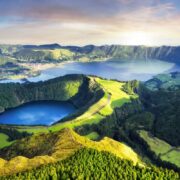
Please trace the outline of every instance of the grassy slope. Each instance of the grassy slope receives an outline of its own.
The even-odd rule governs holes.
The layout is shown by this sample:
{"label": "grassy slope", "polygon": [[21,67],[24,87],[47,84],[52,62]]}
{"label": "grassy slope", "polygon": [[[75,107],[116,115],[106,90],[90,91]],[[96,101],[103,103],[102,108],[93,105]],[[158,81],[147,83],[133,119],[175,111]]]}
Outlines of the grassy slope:
{"label": "grassy slope", "polygon": [[[111,114],[111,111],[112,113],[114,107],[118,107],[122,105],[123,103],[131,101],[130,100],[130,96],[121,90],[123,83],[121,83],[114,81],[110,81],[102,80],[96,77],[96,81],[101,84],[101,85],[105,91],[105,93],[104,97],[99,100],[98,102],[93,105],[83,114],[79,117],[70,121],[65,122],[54,125],[49,127],[37,126],[31,127],[25,126],[17,127],[18,131],[23,131],[32,132],[36,134],[39,133],[44,132],[48,133],[50,131],[54,131],[52,132],[58,131],[64,128],[72,128],[72,129],[77,126],[80,126],[84,124],[90,124],[97,123],[103,119],[105,114],[102,113],[107,111],[107,109],[110,110],[106,114]],[[32,160],[32,162],[29,162],[29,160],[25,160],[23,161],[28,161],[29,167],[33,166],[33,164],[36,164],[40,165],[43,161],[47,163],[48,162],[52,162],[55,160],[51,158],[49,159],[40,156],[40,160]],[[93,139],[98,137],[98,133],[94,132],[88,136],[88,138]],[[104,147],[102,147],[102,150],[104,150]],[[39,163],[36,163],[36,161],[39,161]],[[110,95],[109,93],[111,93],[111,97]],[[14,161],[16,162],[16,158]]]}
{"label": "grassy slope", "polygon": [[175,88],[179,86],[180,82],[180,73],[176,72],[175,73],[163,74],[156,75],[153,79],[151,79],[146,82],[145,83],[146,87],[152,90],[157,90],[159,88],[166,89],[171,88]]}
{"label": "grassy slope", "polygon": [[100,84],[105,93],[103,97],[96,103],[89,108],[85,113],[75,119],[72,120],[74,121],[70,123],[75,125],[70,127],[72,127],[81,125],[86,124],[98,123],[100,121],[106,116],[112,114],[114,108],[116,107],[120,107],[125,103],[130,102],[130,97],[132,97],[136,98],[137,96],[135,95],[131,96],[126,93],[122,90],[122,86],[125,84],[120,82],[115,81],[105,80],[98,78],[93,78],[96,82]]}
{"label": "grassy slope", "polygon": [[135,95],[131,96],[122,90],[122,88],[125,83],[123,82],[119,82],[111,80],[106,80],[98,78],[96,78],[96,80],[103,88],[107,93],[111,95],[111,98],[109,104],[99,112],[104,115],[110,115],[113,111],[113,109],[117,107],[121,107],[124,103],[126,103],[130,102],[130,97],[132,97],[136,98],[137,96]]}
{"label": "grassy slope", "polygon": [[[64,129],[59,132],[46,134],[35,135],[29,138],[26,138],[17,142],[11,146],[6,149],[7,154],[3,156],[7,157],[12,156],[12,158],[9,162],[3,159],[0,159],[0,174],[10,174],[40,166],[40,165],[49,163],[64,159],[73,154],[77,150],[84,147],[91,148],[101,151],[107,151],[114,154],[119,157],[123,159],[127,159],[133,161],[134,164],[141,163],[137,155],[131,148],[124,144],[113,140],[109,138],[105,138],[98,142],[92,141],[87,138],[80,136],[70,129]],[[50,147],[46,148],[43,144],[44,140],[51,141],[52,137],[54,145]],[[31,159],[21,156],[16,156],[16,152],[20,152],[24,155],[31,157]],[[33,152],[38,152],[37,156],[32,157]],[[16,168],[13,167],[16,165]]]}
{"label": "grassy slope", "polygon": [[74,54],[74,53],[66,49],[56,49],[54,50],[50,50],[50,51],[52,54],[54,58],[55,59],[59,59],[68,57],[72,57]]}
{"label": "grassy slope", "polygon": [[136,98],[138,96],[136,95],[129,95],[122,90],[122,85],[123,87],[124,83],[115,81],[105,80],[98,78],[94,78],[95,81],[99,83],[104,90],[105,92],[104,96],[97,102],[90,107],[87,111],[78,117],[69,121],[61,123],[56,124],[49,127],[36,126],[32,127],[24,126],[26,127],[18,127],[16,128],[20,131],[26,131],[35,133],[53,131],[57,131],[67,127],[72,128],[86,124],[100,123],[99,122],[105,117],[103,116],[109,115],[113,112],[113,108],[122,106],[125,103],[130,102],[130,97]]}
{"label": "grassy slope", "polygon": [[12,144],[13,143],[8,141],[8,136],[6,134],[0,133],[0,149],[4,147],[8,146]]}
{"label": "grassy slope", "polygon": [[16,107],[24,103],[41,100],[49,100],[64,101],[68,101],[78,93],[80,88],[84,81],[84,76],[80,75],[75,76],[71,75],[66,75],[68,76],[65,76],[49,80],[45,82],[41,82],[28,84],[10,84],[12,83],[3,84],[0,87],[0,106],[4,109],[13,108],[11,107]]}
{"label": "grassy slope", "polygon": [[176,166],[180,167],[180,147],[173,147],[169,144],[162,140],[157,138],[150,135],[147,131],[141,130],[139,133],[140,137],[148,144],[150,148],[155,154],[161,158],[161,160],[167,161],[172,163],[173,164],[178,165]]}
{"label": "grassy slope", "polygon": [[92,132],[86,135],[85,137],[89,138],[87,139],[95,140],[99,138],[99,134],[98,133],[94,131],[95,132]]}
{"label": "grassy slope", "polygon": [[46,50],[48,49],[36,50],[36,49],[32,51],[41,51],[45,53],[45,55],[46,53],[48,57],[48,54],[50,58],[51,56],[51,60],[52,59],[58,60],[64,58],[69,58],[73,57],[74,53],[69,50],[65,49],[60,49]]}
{"label": "grassy slope", "polygon": [[101,151],[107,151],[112,153],[121,158],[127,159],[133,161],[134,164],[139,163],[140,163],[138,156],[131,148],[124,144],[116,141],[107,137],[103,138],[100,142],[92,141],[86,138],[79,135],[73,131],[71,129],[71,133],[73,134],[74,139],[80,143],[89,148],[93,148],[98,150]]}

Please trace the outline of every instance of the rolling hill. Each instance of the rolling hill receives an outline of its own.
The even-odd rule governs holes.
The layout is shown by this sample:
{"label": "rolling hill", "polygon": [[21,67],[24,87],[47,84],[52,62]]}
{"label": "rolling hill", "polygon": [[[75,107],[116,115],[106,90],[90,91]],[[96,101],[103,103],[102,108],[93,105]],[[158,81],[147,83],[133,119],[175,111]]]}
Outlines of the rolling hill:
{"label": "rolling hill", "polygon": [[94,149],[83,148],[83,149],[78,150],[75,154],[64,160],[59,162],[42,166],[39,168],[34,169],[24,172],[16,174],[9,176],[1,177],[2,180],[26,179],[63,179],[61,180],[68,179],[125,179],[164,179],[168,179],[179,180],[179,174],[171,170],[154,167],[143,168],[138,166],[134,166],[131,161],[121,159],[110,153],[105,151],[100,152]]}
{"label": "rolling hill", "polygon": [[[126,159],[132,161],[134,165],[138,164],[143,166],[141,161],[138,156],[131,148],[124,144],[113,140],[109,138],[105,138],[98,142],[92,141],[87,138],[80,136],[71,129],[64,129],[60,131],[53,133],[35,135],[27,138],[17,141],[10,146],[6,148],[0,149],[0,174],[3,175],[11,174],[15,173],[36,167],[41,166],[39,165],[55,162],[67,158],[78,150],[86,147],[100,151],[106,151],[111,153],[122,159]],[[16,169],[13,168],[16,163]]]}

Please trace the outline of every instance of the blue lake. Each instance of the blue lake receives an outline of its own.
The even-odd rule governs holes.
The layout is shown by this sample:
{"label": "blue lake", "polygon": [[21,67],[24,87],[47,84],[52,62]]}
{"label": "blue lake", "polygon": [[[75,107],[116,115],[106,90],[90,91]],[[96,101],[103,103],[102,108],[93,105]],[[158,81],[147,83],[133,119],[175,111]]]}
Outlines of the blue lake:
{"label": "blue lake", "polygon": [[[115,59],[110,61],[96,62],[88,62],[84,63],[80,62],[67,63],[54,68],[49,69],[41,71],[40,75],[36,77],[31,77],[26,80],[33,82],[43,81],[68,74],[78,74],[95,75],[106,78],[110,79],[114,79],[123,80],[123,81],[136,79],[138,80],[145,81],[149,79],[158,74],[163,73],[176,71],[180,71],[180,66],[173,63],[157,60],[139,61],[135,60],[129,61],[120,61]],[[70,104],[62,102],[46,102],[37,102],[26,104],[16,108],[9,110],[2,114],[0,114],[0,124],[5,124],[28,125],[50,125],[67,116],[75,111],[75,108]],[[23,80],[6,80],[0,82],[18,82],[23,83]]]}
{"label": "blue lake", "polygon": [[71,104],[66,102],[46,101],[37,101],[39,102],[34,102],[25,104],[15,108],[10,109],[1,114],[0,115],[0,124],[7,124],[26,125],[50,125],[56,122],[70,114],[74,112],[75,112],[76,108]]}
{"label": "blue lake", "polygon": [[30,81],[36,82],[42,80],[44,80],[42,81],[69,74],[79,74],[94,75],[99,76],[104,78],[122,80],[122,81],[138,79],[137,80],[145,81],[150,79],[157,74],[169,72],[180,70],[180,67],[176,64],[158,60],[138,61],[137,60],[127,61],[123,61],[115,60],[115,59],[110,61],[94,62],[84,62],[86,63],[78,62],[68,63],[58,67],[54,68],[52,68],[42,71],[40,75],[36,77],[30,78],[27,79]]}
{"label": "blue lake", "polygon": [[[145,81],[150,79],[154,76],[161,73],[166,73],[176,71],[180,71],[180,66],[174,63],[157,60],[147,60],[141,61],[137,60],[125,61],[115,59],[113,60],[104,61],[98,62],[76,62],[68,63],[52,68],[46,70],[42,70],[40,75],[35,77],[31,77],[27,79],[28,81],[32,82],[43,81],[68,74],[79,74],[94,75],[99,76],[104,78],[122,80],[122,81],[138,79],[137,80]],[[24,82],[20,80],[3,80],[5,81],[1,81],[1,83],[6,82]]]}

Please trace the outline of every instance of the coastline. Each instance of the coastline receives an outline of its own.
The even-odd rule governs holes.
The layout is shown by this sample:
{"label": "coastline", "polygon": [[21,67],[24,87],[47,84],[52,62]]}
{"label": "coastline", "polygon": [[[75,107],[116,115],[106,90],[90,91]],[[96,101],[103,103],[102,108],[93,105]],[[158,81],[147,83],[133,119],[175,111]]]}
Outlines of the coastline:
{"label": "coastline", "polygon": [[20,81],[24,81],[25,79],[25,82],[27,78],[36,77],[40,75],[41,73],[41,71],[50,69],[56,67],[61,67],[68,64],[77,62],[78,64],[78,62],[82,63],[95,62],[102,62],[110,60],[110,58],[104,58],[104,59],[83,61],[84,60],[80,60],[74,61],[76,60],[63,61],[55,63],[52,62],[48,63],[20,63],[19,65],[25,68],[27,68],[31,71],[30,72],[29,74],[15,75],[13,75],[9,77],[4,79],[0,79],[0,83],[6,82],[7,81],[16,80],[20,82]]}
{"label": "coastline", "polygon": [[52,63],[44,63],[46,64],[40,63],[24,63],[18,64],[21,66],[25,68],[28,68],[30,73],[28,74],[23,74],[17,75],[15,74],[5,78],[1,79],[0,78],[0,83],[2,83],[8,81],[15,80],[20,81],[18,82],[28,79],[26,78],[36,77],[40,75],[41,73],[41,71],[56,67],[59,67],[69,63],[75,62],[73,61],[66,61],[68,62]]}

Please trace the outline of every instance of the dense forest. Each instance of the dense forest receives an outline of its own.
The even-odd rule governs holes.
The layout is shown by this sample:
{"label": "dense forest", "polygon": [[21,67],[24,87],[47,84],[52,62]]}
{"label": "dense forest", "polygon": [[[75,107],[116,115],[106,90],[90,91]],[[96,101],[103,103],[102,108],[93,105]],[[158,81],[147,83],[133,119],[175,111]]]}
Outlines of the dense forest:
{"label": "dense forest", "polygon": [[31,83],[21,84],[17,83],[15,84],[11,83],[7,84],[1,84],[0,87],[0,110],[1,112],[5,110],[6,109],[18,106],[24,103],[41,100],[48,100],[65,101],[69,101],[78,107],[88,106],[89,105],[96,101],[103,95],[103,91],[96,82],[82,75],[68,75],[66,76],[57,78],[44,82]]}
{"label": "dense forest", "polygon": [[180,116],[180,98],[179,100],[180,94],[180,88],[178,88],[174,90],[167,90],[161,89],[157,91],[150,91],[146,88],[141,90],[141,101],[144,105],[145,109],[155,116],[154,122],[151,131],[154,135],[160,138],[165,140],[171,144],[175,146],[179,146],[180,144],[180,138],[179,133],[180,135],[180,128],[179,130],[180,124],[179,118]]}
{"label": "dense forest", "polygon": [[0,126],[0,133],[4,133],[4,134],[8,135],[8,141],[13,141],[19,139],[21,139],[25,137],[30,136],[33,134],[31,133],[27,133],[29,132],[23,131],[21,132],[17,130],[14,128],[8,127]]}
{"label": "dense forest", "polygon": [[64,180],[69,179],[98,179],[96,180],[102,179],[102,180],[106,179],[133,180],[140,179],[144,180],[157,179],[164,179],[175,180],[180,178],[179,174],[171,170],[164,169],[155,167],[151,167],[143,168],[138,166],[134,166],[131,161],[123,160],[117,157],[110,153],[106,152],[100,152],[96,150],[83,148],[75,153],[74,155],[62,161],[56,163],[43,166],[42,167],[25,172],[20,173],[10,176],[4,177],[0,177],[0,179],[5,180],[14,180],[19,179],[23,180],[32,179],[54,179],[52,180],[60,179]]}
{"label": "dense forest", "polygon": [[[132,147],[142,158],[146,157],[151,158],[144,161],[151,165],[151,163],[178,171],[179,169],[176,165],[161,160],[158,155],[154,153],[143,139],[139,137],[138,130],[144,130],[148,132],[154,137],[154,136],[166,141],[173,147],[180,146],[179,132],[180,103],[179,99],[180,93],[180,88],[178,85],[174,84],[170,87],[160,83],[159,80],[151,80],[150,83],[140,83],[137,81],[130,81],[124,84],[122,88],[126,93],[130,94],[137,93],[139,98],[134,99],[120,107],[116,107],[111,115],[103,116],[105,118],[96,124],[88,124],[75,127],[76,132],[85,136],[95,131],[98,135],[96,141],[106,136],[125,143]],[[172,171],[160,168],[153,167],[149,168],[142,168],[137,166],[133,166],[131,162],[117,158],[113,155],[106,152],[100,152],[93,150],[82,149],[84,150],[79,151],[73,156],[60,162],[43,166],[37,169],[21,173],[8,177],[10,179],[36,179],[40,178],[49,179],[85,179],[91,179],[90,176],[99,179],[122,179],[166,179],[178,179],[179,175]],[[81,110],[85,111],[91,105],[103,96],[104,92],[97,82],[92,78],[86,77],[82,75],[73,76],[69,75],[64,77],[58,78],[44,82],[24,84],[3,84],[0,87],[0,103],[3,108],[13,107],[13,104],[18,105],[25,102],[36,100],[52,99],[59,100],[66,100],[70,101],[78,107],[82,107]],[[1,127],[0,132],[7,134],[11,139],[13,134],[16,140],[31,135],[23,132],[19,133],[10,129],[2,129]],[[149,88],[149,84],[156,83],[158,82],[158,88]],[[11,157],[15,157],[16,147]],[[4,154],[6,154],[6,149],[4,149]],[[37,152],[31,151],[36,155]],[[65,96],[61,95],[65,92]]]}
{"label": "dense forest", "polygon": [[[102,121],[99,124],[85,125],[81,127],[77,127],[76,131],[82,135],[90,134],[88,133],[93,132],[97,132],[99,135],[98,140],[105,136],[107,136],[117,140],[125,142],[138,151],[142,153],[138,146],[140,142],[135,140],[135,132],[138,130],[145,130],[149,132],[154,136],[166,141],[173,146],[180,146],[180,138],[179,136],[180,132],[179,128],[180,126],[179,122],[180,112],[180,103],[179,99],[180,95],[180,89],[177,85],[175,89],[171,88],[165,89],[163,88],[153,91],[147,88],[144,84],[140,84],[137,89],[136,83],[128,82],[124,88],[126,92],[132,93],[132,90],[136,91],[139,95],[139,99],[130,101],[132,102],[124,105],[120,108],[115,109],[112,115],[108,116]],[[159,158],[153,155],[153,156],[155,161]],[[146,145],[146,148],[142,147],[145,149],[149,148]],[[168,165],[167,164],[163,164],[164,166]],[[159,161],[154,163],[159,163]],[[134,88],[131,87],[134,85]]]}

